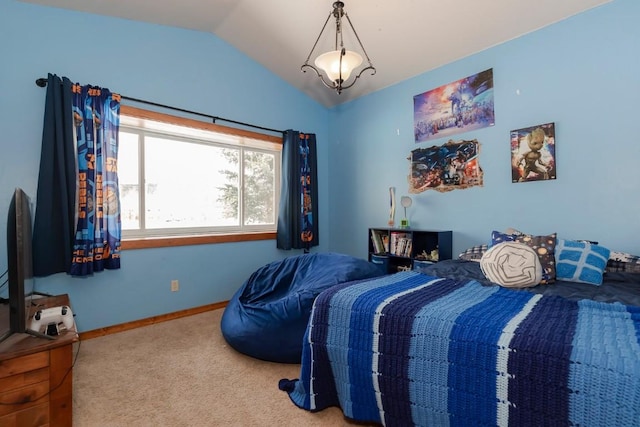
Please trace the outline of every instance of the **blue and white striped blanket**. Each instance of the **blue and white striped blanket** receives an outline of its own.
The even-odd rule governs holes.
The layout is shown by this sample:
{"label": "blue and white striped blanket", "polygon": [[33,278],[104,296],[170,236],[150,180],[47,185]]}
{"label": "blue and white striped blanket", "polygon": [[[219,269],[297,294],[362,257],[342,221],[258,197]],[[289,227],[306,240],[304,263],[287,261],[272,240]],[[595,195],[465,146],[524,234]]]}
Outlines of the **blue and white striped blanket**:
{"label": "blue and white striped blanket", "polygon": [[347,418],[389,426],[639,426],[640,422],[640,307],[586,300],[574,301],[563,298],[482,285],[475,281],[437,278],[414,272],[403,272],[363,282],[335,286],[321,293],[315,302],[305,338],[300,380],[280,380],[280,386],[297,406],[312,412],[339,405]]}

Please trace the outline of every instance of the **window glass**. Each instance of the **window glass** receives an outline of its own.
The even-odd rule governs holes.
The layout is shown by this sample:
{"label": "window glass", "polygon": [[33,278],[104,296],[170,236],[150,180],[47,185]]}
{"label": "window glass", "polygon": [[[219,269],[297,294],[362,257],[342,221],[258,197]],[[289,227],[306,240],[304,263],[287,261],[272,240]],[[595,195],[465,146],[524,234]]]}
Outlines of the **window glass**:
{"label": "window glass", "polygon": [[138,153],[139,149],[138,140],[138,135],[133,133],[124,132],[120,130],[119,135],[118,168],[119,191],[121,206],[121,221],[123,230],[139,229],[140,225],[139,188],[139,182]]}
{"label": "window glass", "polygon": [[266,153],[246,150],[244,161],[244,184],[243,189],[245,204],[244,220],[246,225],[259,224],[270,224],[276,222],[275,213],[276,200],[275,197],[276,193],[275,170],[276,159],[274,153]]}
{"label": "window glass", "polygon": [[280,182],[280,160],[281,144],[274,143],[274,137],[265,136],[265,140],[259,140],[259,135],[242,131],[237,135],[216,132],[205,127],[226,128],[204,123],[197,129],[180,124],[181,119],[170,116],[172,123],[139,118],[122,112],[119,142],[118,168],[123,232],[123,237],[165,236],[257,231],[275,231]]}

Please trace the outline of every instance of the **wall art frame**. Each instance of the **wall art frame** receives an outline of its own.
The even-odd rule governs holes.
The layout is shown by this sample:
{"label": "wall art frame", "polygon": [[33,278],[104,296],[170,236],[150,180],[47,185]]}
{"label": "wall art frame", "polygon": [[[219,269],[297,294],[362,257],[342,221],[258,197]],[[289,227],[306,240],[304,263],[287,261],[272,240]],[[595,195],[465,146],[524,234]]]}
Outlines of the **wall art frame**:
{"label": "wall art frame", "polygon": [[510,131],[512,183],[549,180],[556,180],[556,150],[555,123],[551,122],[514,130]]}
{"label": "wall art frame", "polygon": [[449,137],[456,134],[495,125],[493,85],[493,69],[488,69],[478,73],[414,96],[414,132],[415,144],[432,139]]}
{"label": "wall art frame", "polygon": [[428,190],[435,190],[441,192],[451,191],[457,189],[464,189],[476,186],[483,186],[483,171],[479,164],[480,143],[475,140],[463,140],[456,142],[452,140],[443,145],[412,150],[410,158],[409,193],[418,193]]}

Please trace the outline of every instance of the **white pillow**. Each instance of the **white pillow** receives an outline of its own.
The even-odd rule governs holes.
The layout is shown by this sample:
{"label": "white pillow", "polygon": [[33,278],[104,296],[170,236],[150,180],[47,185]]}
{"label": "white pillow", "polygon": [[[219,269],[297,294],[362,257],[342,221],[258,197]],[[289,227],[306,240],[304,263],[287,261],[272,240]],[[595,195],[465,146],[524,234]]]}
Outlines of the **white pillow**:
{"label": "white pillow", "polygon": [[537,253],[529,246],[525,244],[517,242],[503,242],[492,247],[481,257],[480,264],[483,273],[487,279],[504,287],[520,288],[536,286],[542,279],[542,267]]}

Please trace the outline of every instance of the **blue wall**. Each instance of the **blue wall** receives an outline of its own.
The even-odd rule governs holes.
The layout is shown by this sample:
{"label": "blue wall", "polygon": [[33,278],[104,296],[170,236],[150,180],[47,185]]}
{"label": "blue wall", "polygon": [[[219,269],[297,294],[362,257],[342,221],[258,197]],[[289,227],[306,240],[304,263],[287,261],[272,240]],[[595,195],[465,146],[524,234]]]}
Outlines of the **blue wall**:
{"label": "blue wall", "polygon": [[[413,96],[489,68],[494,70],[495,127],[454,135],[453,140],[476,139],[481,143],[480,163],[484,171],[484,186],[442,193],[431,190],[413,195],[413,206],[409,210],[410,222],[414,228],[454,230],[454,255],[475,244],[488,242],[492,229],[502,230],[510,226],[534,234],[558,233],[559,238],[596,240],[612,249],[640,253],[636,236],[640,235],[640,146],[637,129],[640,88],[640,27],[636,24],[640,14],[640,3],[635,0],[616,0],[553,25],[447,65],[333,109],[330,116],[331,201],[330,220],[332,249],[365,257],[367,248],[367,227],[384,227],[388,219],[388,187],[396,187],[397,199],[408,193],[409,155],[413,149],[445,144],[449,138],[432,140],[418,144],[413,140]],[[557,179],[543,182],[511,183],[509,131],[555,121],[557,149]],[[424,51],[416,54],[429,55],[429,41],[425,41]],[[403,213],[396,211],[396,222]]]}
{"label": "blue wall", "polygon": [[[62,10],[6,0],[0,0],[0,57],[3,65],[0,69],[0,212],[0,273],[6,270],[6,214],[13,189],[20,186],[35,200],[41,143],[45,90],[35,85],[35,80],[51,72],[85,84],[96,84],[128,96],[277,129],[293,129],[316,133],[319,147],[319,168],[325,172],[328,167],[328,110],[215,36],[210,34]],[[294,252],[277,251],[274,239],[268,241],[124,251],[121,270],[99,273],[88,279],[75,279],[62,274],[36,280],[36,290],[53,294],[69,293],[79,329],[85,331],[216,302],[228,300],[250,273],[260,266]],[[328,188],[326,174],[320,174],[320,226],[323,234],[319,251],[326,251],[328,246]],[[180,280],[180,292],[170,292],[171,279]]]}
{"label": "blue wall", "polygon": [[[598,240],[612,249],[640,253],[634,237],[639,234],[640,152],[635,123],[640,87],[638,50],[640,33],[635,21],[640,15],[640,3],[635,0],[618,0],[328,111],[215,36],[209,34],[43,7],[9,0],[0,0],[0,57],[4,66],[0,70],[0,213],[6,212],[12,190],[18,185],[34,198],[36,192],[45,91],[33,83],[49,71],[79,82],[100,85],[129,96],[279,129],[292,128],[317,134],[319,149],[321,251],[331,250],[366,257],[368,227],[385,226],[388,216],[388,186],[397,187],[397,198],[407,193],[410,150],[446,143],[444,139],[415,144],[413,140],[413,96],[491,67],[494,71],[496,126],[454,136],[454,140],[475,138],[482,144],[480,162],[485,174],[485,186],[445,193],[430,191],[414,195],[409,217],[414,228],[454,230],[454,253],[487,240],[491,230],[514,227],[536,234],[558,232],[560,237]],[[289,254],[275,249],[275,241],[212,245],[125,251],[122,270],[100,273],[89,279],[73,279],[63,274],[36,280],[38,291],[70,294],[79,329],[85,331],[228,299],[256,267]],[[557,146],[557,181],[511,184],[509,130],[555,121]],[[6,269],[6,248],[0,244],[0,272]],[[180,279],[180,292],[170,293],[170,280]],[[0,219],[0,242],[5,240],[4,214]],[[85,58],[100,54],[98,66]]]}

